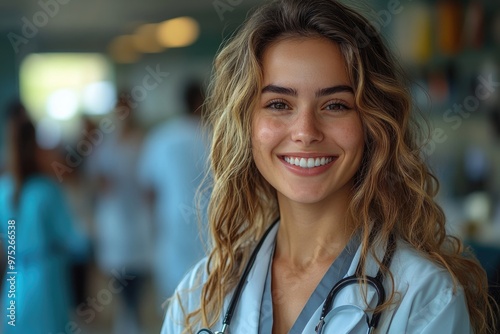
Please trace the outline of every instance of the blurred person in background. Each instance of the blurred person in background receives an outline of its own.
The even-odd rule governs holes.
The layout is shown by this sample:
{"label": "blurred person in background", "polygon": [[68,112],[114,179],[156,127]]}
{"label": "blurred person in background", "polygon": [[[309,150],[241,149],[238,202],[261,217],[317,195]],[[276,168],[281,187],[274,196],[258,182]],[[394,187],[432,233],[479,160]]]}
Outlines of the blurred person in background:
{"label": "blurred person in background", "polygon": [[3,284],[1,298],[2,309],[5,310],[15,301],[15,327],[7,322],[13,319],[4,317],[0,326],[2,333],[57,333],[64,331],[69,321],[72,299],[69,266],[73,257],[81,257],[86,254],[88,246],[86,236],[75,227],[65,196],[60,186],[53,180],[42,173],[41,163],[44,152],[37,146],[35,129],[28,117],[22,104],[16,103],[8,110],[7,123],[7,154],[9,166],[7,173],[0,179],[0,231],[4,237],[2,241],[2,258],[7,258],[7,253],[16,259],[12,267],[7,267],[7,272],[17,272],[9,276],[15,284],[15,297],[12,293],[10,282]]}
{"label": "blurred person in background", "polygon": [[114,319],[113,332],[119,334],[127,334],[142,333],[140,317],[140,297],[150,271],[150,265],[151,225],[145,200],[141,195],[137,179],[137,162],[142,141],[142,133],[135,124],[133,114],[133,102],[127,94],[120,94],[116,107],[112,126],[113,130],[96,149],[94,154],[89,157],[88,166],[90,175],[97,181],[97,191],[95,201],[95,239],[96,244],[95,253],[98,266],[105,275],[111,277],[117,272],[125,272],[130,279],[125,287],[118,295],[119,302]]}
{"label": "blurred person in background", "polygon": [[199,213],[202,222],[209,194],[206,192],[201,195],[197,204],[195,194],[202,181],[205,174],[206,148],[200,128],[200,118],[201,108],[204,102],[204,94],[202,86],[194,81],[190,81],[184,89],[184,101],[186,105],[186,112],[166,121],[153,130],[146,139],[140,160],[139,173],[142,186],[148,197],[153,209],[155,222],[155,235],[154,276],[159,305],[172,295],[175,288],[186,272],[204,256],[203,238],[198,227],[198,221]]}

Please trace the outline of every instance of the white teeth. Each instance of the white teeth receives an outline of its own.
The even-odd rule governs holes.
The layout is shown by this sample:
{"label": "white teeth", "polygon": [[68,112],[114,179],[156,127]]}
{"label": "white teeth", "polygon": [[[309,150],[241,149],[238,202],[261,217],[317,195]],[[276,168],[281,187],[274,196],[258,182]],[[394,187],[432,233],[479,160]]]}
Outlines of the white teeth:
{"label": "white teeth", "polygon": [[288,157],[284,157],[284,160],[288,163],[292,165],[299,166],[302,168],[311,168],[325,165],[333,161],[333,157],[309,158]]}

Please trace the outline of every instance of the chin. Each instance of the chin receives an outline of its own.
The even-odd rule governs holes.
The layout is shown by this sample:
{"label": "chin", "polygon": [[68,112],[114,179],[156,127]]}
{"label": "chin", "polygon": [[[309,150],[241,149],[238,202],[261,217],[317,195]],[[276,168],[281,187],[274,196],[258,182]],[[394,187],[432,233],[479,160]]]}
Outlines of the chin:
{"label": "chin", "polygon": [[281,194],[283,199],[289,201],[299,204],[315,204],[324,201],[326,196],[323,196],[317,193],[307,192],[303,192],[291,191],[287,193],[286,192],[282,193]]}

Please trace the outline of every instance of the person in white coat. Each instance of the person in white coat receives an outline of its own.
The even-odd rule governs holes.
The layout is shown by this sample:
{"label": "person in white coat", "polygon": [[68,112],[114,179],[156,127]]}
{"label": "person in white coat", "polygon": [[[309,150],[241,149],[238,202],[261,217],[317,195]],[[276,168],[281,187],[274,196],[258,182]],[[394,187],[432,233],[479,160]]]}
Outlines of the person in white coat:
{"label": "person in white coat", "polygon": [[471,255],[465,256],[461,241],[446,234],[444,214],[434,200],[438,185],[421,156],[415,128],[411,120],[411,99],[397,63],[370,22],[357,12],[334,0],[275,0],[256,10],[217,56],[206,112],[213,134],[210,158],[213,189],[209,205],[208,221],[211,231],[211,253],[186,276],[169,302],[161,334],[206,333],[304,333],[450,333],[457,334],[494,332],[494,309],[489,301],[485,271]]}

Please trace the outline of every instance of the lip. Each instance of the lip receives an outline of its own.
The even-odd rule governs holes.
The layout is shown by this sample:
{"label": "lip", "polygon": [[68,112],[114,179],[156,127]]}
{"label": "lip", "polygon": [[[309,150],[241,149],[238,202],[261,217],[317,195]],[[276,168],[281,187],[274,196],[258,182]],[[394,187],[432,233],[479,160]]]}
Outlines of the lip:
{"label": "lip", "polygon": [[[287,170],[291,171],[294,174],[300,176],[314,176],[319,175],[325,172],[332,167],[337,160],[338,160],[338,156],[336,155],[317,153],[300,153],[296,152],[298,153],[293,153],[279,154],[278,157]],[[330,157],[334,159],[331,162],[325,165],[309,168],[303,168],[299,166],[289,164],[283,159],[286,157],[309,158],[313,158]]]}

